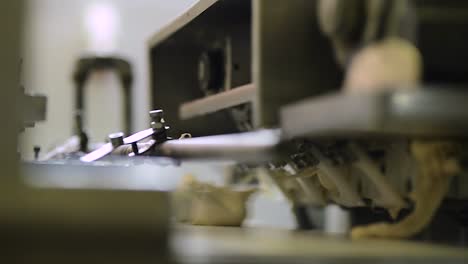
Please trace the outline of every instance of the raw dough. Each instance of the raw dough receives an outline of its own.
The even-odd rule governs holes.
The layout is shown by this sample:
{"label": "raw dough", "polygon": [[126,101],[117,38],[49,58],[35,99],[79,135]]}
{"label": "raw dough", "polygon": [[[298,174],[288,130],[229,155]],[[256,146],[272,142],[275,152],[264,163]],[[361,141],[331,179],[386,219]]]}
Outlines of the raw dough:
{"label": "raw dough", "polygon": [[220,187],[205,183],[198,182],[194,177],[189,175],[185,177],[173,197],[176,217],[178,221],[190,223],[196,225],[232,226],[240,226],[246,216],[246,202],[255,189],[240,191],[225,187]]}
{"label": "raw dough", "polygon": [[412,143],[411,150],[419,165],[419,172],[416,178],[414,189],[410,196],[415,205],[414,210],[411,214],[401,221],[395,224],[381,223],[371,224],[367,226],[352,228],[351,237],[356,239],[370,237],[393,238],[405,238],[410,237],[422,231],[422,229],[428,225],[448,190],[452,177],[460,171],[457,160],[453,159],[450,155],[455,150],[455,144],[448,142],[422,141],[416,141]]}

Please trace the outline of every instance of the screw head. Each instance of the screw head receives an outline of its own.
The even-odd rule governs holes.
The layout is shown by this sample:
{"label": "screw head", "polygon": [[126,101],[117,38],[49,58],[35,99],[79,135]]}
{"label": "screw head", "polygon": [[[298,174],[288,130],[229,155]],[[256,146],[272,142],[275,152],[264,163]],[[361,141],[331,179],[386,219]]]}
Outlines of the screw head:
{"label": "screw head", "polygon": [[164,126],[165,125],[161,122],[151,122],[151,128],[156,129],[154,130],[159,130],[163,128]]}
{"label": "screw head", "polygon": [[154,110],[149,112],[152,121],[150,124],[151,128],[152,128],[157,131],[164,129],[164,114],[163,110],[159,109],[158,110]]}
{"label": "screw head", "polygon": [[164,116],[164,111],[160,109],[156,110],[153,110],[149,112],[149,114],[151,118],[152,121],[159,122]]}
{"label": "screw head", "polygon": [[122,132],[116,132],[118,133],[113,133],[108,136],[109,139],[111,143],[114,148],[124,145],[124,133]]}

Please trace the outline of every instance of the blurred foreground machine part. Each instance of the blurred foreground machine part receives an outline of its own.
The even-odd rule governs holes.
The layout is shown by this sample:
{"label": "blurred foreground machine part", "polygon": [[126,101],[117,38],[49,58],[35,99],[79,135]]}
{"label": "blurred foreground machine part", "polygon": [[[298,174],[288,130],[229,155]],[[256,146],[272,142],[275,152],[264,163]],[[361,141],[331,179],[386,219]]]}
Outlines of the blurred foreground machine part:
{"label": "blurred foreground machine part", "polygon": [[447,262],[454,263],[466,263],[466,254],[461,250],[448,247],[403,241],[367,240],[362,240],[350,242],[344,238],[320,235],[316,232],[297,232],[285,230],[281,230],[254,228],[248,228],[240,230],[236,228],[210,227],[187,227],[183,226],[175,229],[172,243],[178,263],[297,263],[301,264],[316,263],[348,264],[357,263],[369,264],[374,263],[443,263]]}
{"label": "blurred foreground machine part", "polygon": [[20,95],[21,104],[25,106],[23,109],[23,128],[34,127],[35,123],[46,120],[47,99],[44,95],[39,95],[25,94],[23,91]]}
{"label": "blurred foreground machine part", "polygon": [[[177,134],[189,132],[195,137],[248,131],[267,128],[278,128],[281,144],[272,144],[266,149],[281,153],[264,166],[283,193],[296,205],[319,206],[334,203],[347,207],[352,215],[354,226],[380,221],[404,223],[410,221],[414,224],[397,235],[378,231],[370,236],[405,237],[466,246],[468,235],[468,175],[466,150],[468,133],[468,51],[465,47],[468,43],[468,5],[465,1],[373,0],[352,1],[342,0],[243,0],[239,1],[199,1],[192,9],[156,34],[151,40],[150,52],[153,105],[166,109]],[[459,165],[457,170],[443,171],[445,159],[438,156],[439,151],[428,151],[440,141],[449,142],[456,151],[448,159]],[[190,152],[193,140],[210,141],[203,138],[177,142],[178,151],[189,153],[194,157],[202,156],[206,147],[200,143],[198,150]],[[222,135],[210,146],[211,150],[218,148],[223,153]],[[420,198],[432,188],[438,189],[428,201]],[[427,145],[416,151],[412,147],[422,141]]]}
{"label": "blurred foreground machine part", "polygon": [[20,171],[17,149],[18,133],[23,126],[24,119],[28,125],[43,118],[42,106],[32,111],[33,116],[25,113],[22,119],[23,109],[34,109],[34,105],[24,105],[26,100],[18,97],[17,67],[19,60],[22,11],[22,1],[0,1],[0,30],[2,37],[0,69],[1,75],[0,119],[3,125],[0,133],[3,140],[0,158],[1,170],[0,185],[0,237],[2,244],[0,263],[163,263],[168,261],[167,238],[167,196],[159,192],[149,191],[133,191],[123,188],[119,190],[108,188],[70,189],[47,186],[36,188],[26,185]]}
{"label": "blurred foreground machine part", "polygon": [[23,65],[22,60],[20,63],[19,72],[17,73],[19,89],[16,99],[18,102],[16,106],[17,110],[20,115],[20,120],[22,120],[20,131],[22,131],[26,128],[30,128],[35,126],[36,122],[45,121],[47,113],[47,97],[43,95],[36,94],[32,94],[28,92],[22,83]]}

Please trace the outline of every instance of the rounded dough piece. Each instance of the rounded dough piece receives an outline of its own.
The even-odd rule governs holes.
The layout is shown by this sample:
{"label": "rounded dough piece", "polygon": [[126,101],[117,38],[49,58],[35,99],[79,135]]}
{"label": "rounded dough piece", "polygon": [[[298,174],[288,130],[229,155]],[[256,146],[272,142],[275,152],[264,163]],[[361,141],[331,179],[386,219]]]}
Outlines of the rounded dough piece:
{"label": "rounded dough piece", "polygon": [[421,77],[422,73],[422,58],[417,48],[411,42],[398,38],[392,38],[368,46],[356,54],[351,63],[345,81],[345,92],[367,92],[385,89],[406,88],[415,88]]}

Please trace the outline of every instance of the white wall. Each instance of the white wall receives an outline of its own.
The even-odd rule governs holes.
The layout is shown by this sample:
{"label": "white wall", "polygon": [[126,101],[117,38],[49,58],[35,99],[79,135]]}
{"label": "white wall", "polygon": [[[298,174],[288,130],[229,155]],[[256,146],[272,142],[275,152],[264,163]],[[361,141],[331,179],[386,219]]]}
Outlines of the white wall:
{"label": "white wall", "polygon": [[[110,50],[129,59],[133,63],[135,77],[134,86],[134,110],[133,121],[136,129],[142,129],[147,127],[147,112],[149,108],[147,50],[147,41],[149,37],[178,14],[193,4],[196,0],[29,0],[23,57],[25,62],[23,81],[29,91],[45,94],[48,98],[48,108],[47,121],[27,130],[22,136],[23,142],[21,149],[26,158],[32,158],[32,146],[40,145],[44,151],[59,144],[72,135],[73,121],[72,117],[73,103],[73,83],[71,77],[74,63],[78,57],[88,53],[97,47],[90,42],[90,37],[85,28],[85,15],[91,4],[102,3],[115,7],[120,18],[117,35]],[[120,110],[119,106],[120,92],[119,83],[112,74],[98,74],[93,77],[88,88],[88,123],[92,138],[96,141],[101,141],[110,132],[121,130]]]}

